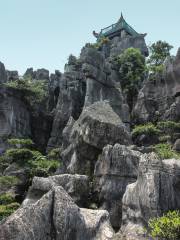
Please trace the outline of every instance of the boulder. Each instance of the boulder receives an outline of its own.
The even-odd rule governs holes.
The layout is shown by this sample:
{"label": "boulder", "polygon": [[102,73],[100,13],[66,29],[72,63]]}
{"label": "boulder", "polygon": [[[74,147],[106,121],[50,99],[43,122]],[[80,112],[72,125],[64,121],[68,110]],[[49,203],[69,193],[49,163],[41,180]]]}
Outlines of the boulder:
{"label": "boulder", "polygon": [[69,140],[70,144],[62,153],[63,163],[65,168],[68,172],[73,173],[85,174],[89,175],[93,174],[94,169],[94,165],[96,161],[104,146],[108,144],[112,145],[116,143],[125,144],[131,144],[131,138],[130,134],[120,118],[113,110],[109,104],[105,102],[97,102],[85,108],[77,121],[73,125]]}
{"label": "boulder", "polygon": [[1,226],[0,233],[0,239],[7,240],[55,240],[85,240],[83,239],[92,240],[108,240],[112,239],[114,233],[109,223],[109,219],[108,212],[103,210],[91,210],[79,208],[73,201],[70,196],[66,193],[62,187],[56,187],[44,195],[40,200],[33,204],[22,207],[4,221]]}
{"label": "boulder", "polygon": [[89,187],[89,180],[87,176],[83,175],[79,175],[75,174],[76,175],[65,174],[61,174],[63,175],[57,175],[51,176],[47,178],[39,177],[34,177],[32,183],[32,185],[29,190],[25,200],[24,199],[23,205],[25,205],[33,203],[40,199],[43,195],[52,189],[57,186],[62,186],[71,197],[72,197],[73,201],[81,207],[83,206],[84,207],[88,205]]}
{"label": "boulder", "polygon": [[129,147],[118,144],[113,145],[115,146],[108,145],[104,147],[102,153],[99,158],[97,162],[96,161],[94,176],[95,174],[95,191],[98,192],[100,207],[102,209],[106,209],[109,213],[112,226],[117,229],[121,226],[122,206],[122,198],[125,192],[127,185],[136,181],[138,173],[138,167],[140,156],[142,155],[140,152],[131,150]]}
{"label": "boulder", "polygon": [[180,200],[179,202],[180,194],[180,161],[174,159],[164,160],[162,161],[153,153],[142,155],[140,160],[138,177],[136,182],[131,184],[127,186],[126,191],[123,197],[123,202],[122,225],[121,230],[127,235],[131,234],[136,235],[137,230],[140,236],[143,231],[143,227],[147,225],[149,219],[155,217],[160,216],[164,213],[171,209],[171,210],[180,209]]}

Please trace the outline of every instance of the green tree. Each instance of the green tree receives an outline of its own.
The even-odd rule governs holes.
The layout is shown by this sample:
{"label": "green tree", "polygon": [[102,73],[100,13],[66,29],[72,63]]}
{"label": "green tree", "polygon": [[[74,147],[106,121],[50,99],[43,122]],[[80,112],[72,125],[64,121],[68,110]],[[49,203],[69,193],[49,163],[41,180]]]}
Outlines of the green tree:
{"label": "green tree", "polygon": [[134,98],[136,98],[142,82],[143,81],[146,68],[145,63],[145,59],[143,55],[141,53],[139,49],[132,48],[128,48],[121,54],[115,58],[115,61],[119,68],[120,77],[121,81],[121,86],[127,98],[127,102],[132,110],[133,102]]}
{"label": "green tree", "polygon": [[148,60],[148,62],[150,65],[159,66],[163,64],[165,59],[166,59],[166,57],[170,56],[170,50],[174,47],[172,46],[168,43],[166,41],[162,41],[160,40],[158,41],[157,42],[152,44],[149,48],[150,52],[150,56]]}

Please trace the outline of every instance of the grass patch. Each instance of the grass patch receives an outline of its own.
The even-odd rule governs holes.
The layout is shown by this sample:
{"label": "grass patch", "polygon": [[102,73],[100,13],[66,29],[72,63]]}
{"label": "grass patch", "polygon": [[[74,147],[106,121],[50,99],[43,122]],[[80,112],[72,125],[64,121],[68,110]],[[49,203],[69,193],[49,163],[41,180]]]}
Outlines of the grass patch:
{"label": "grass patch", "polygon": [[134,138],[139,136],[143,134],[150,136],[155,136],[153,135],[159,136],[161,132],[155,125],[151,123],[146,123],[148,124],[139,125],[135,126],[135,127],[132,132],[132,135]]}
{"label": "grass patch", "polygon": [[180,159],[180,154],[173,150],[171,145],[169,144],[161,143],[159,144],[158,144],[154,146],[154,150],[161,160],[162,159],[169,159],[171,158]]}
{"label": "grass patch", "polygon": [[0,176],[0,185],[3,187],[10,187],[14,186],[18,184],[19,180],[17,177],[13,176]]}
{"label": "grass patch", "polygon": [[0,205],[5,205],[10,204],[14,202],[15,202],[15,200],[13,196],[9,193],[4,193],[6,194],[1,194],[0,197]]}
{"label": "grass patch", "polygon": [[5,218],[9,216],[19,208],[20,204],[16,202],[11,203],[6,205],[0,205],[0,221],[1,221]]}

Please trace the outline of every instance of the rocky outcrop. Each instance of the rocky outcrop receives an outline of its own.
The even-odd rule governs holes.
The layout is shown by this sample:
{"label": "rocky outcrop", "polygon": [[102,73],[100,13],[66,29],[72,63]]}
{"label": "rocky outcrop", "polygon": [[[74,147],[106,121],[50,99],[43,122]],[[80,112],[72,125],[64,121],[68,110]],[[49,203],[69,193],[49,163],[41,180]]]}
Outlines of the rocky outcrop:
{"label": "rocky outcrop", "polygon": [[58,175],[47,177],[49,178],[35,177],[33,178],[32,185],[29,190],[25,200],[24,199],[23,205],[34,203],[38,200],[46,193],[52,189],[57,186],[62,186],[65,190],[72,198],[75,203],[79,206],[84,207],[88,205],[88,201],[89,193],[90,186],[88,177],[84,175],[80,175],[74,174],[76,175],[65,174],[61,174],[63,175]]}
{"label": "rocky outcrop", "polygon": [[145,35],[144,36],[143,34],[136,37],[127,36],[122,38],[120,37],[116,37],[112,39],[112,43],[111,47],[110,54],[111,57],[120,54],[126,49],[131,47],[140,49],[141,53],[145,56],[147,57],[149,54],[147,46],[144,39]]}
{"label": "rocky outcrop", "polygon": [[85,239],[90,240],[97,240],[99,239],[108,240],[112,239],[114,233],[109,223],[108,215],[107,211],[99,210],[92,210],[79,208],[73,201],[69,195],[65,192],[63,188],[59,187],[56,187],[43,196],[40,200],[33,204],[20,208],[3,223],[0,230],[0,239],[13,240],[55,240],[81,240]]}
{"label": "rocky outcrop", "polygon": [[180,164],[179,160],[172,159],[160,161],[154,153],[142,155],[140,160],[139,167],[138,178],[136,182],[128,185],[125,193],[123,197],[123,202],[122,225],[121,229],[131,240],[130,236],[136,236],[141,235],[143,231],[143,227],[146,226],[149,219],[155,217],[160,216],[169,210],[180,209],[180,203],[179,199],[180,195]]}
{"label": "rocky outcrop", "polygon": [[19,76],[18,71],[10,71],[8,70],[6,71],[7,75],[7,81],[15,81],[19,79]]}
{"label": "rocky outcrop", "polygon": [[131,150],[129,147],[118,144],[113,145],[115,146],[108,145],[104,147],[103,151],[95,165],[95,190],[98,194],[99,198],[100,208],[108,210],[110,217],[111,223],[114,228],[119,228],[121,224],[122,208],[122,198],[125,192],[127,185],[131,183],[135,182],[138,174],[138,167],[140,156],[143,155],[139,152]]}
{"label": "rocky outcrop", "polygon": [[116,143],[127,144],[131,143],[131,138],[129,133],[119,116],[115,113],[109,104],[105,102],[97,102],[85,108],[79,118],[74,124],[71,131],[69,140],[70,144],[62,153],[64,167],[67,172],[83,174],[92,175],[94,170],[94,165],[97,160],[98,156],[101,152],[104,146],[108,144],[112,144],[112,145]]}
{"label": "rocky outcrop", "polygon": [[31,79],[42,80],[47,80],[48,82],[49,78],[49,71],[47,69],[41,68],[43,69],[38,69],[34,71],[33,68],[28,68],[25,73],[24,76],[26,77],[30,77]]}
{"label": "rocky outcrop", "polygon": [[0,84],[5,83],[7,80],[7,76],[4,64],[1,62],[0,63]]}
{"label": "rocky outcrop", "polygon": [[172,120],[176,121],[180,120],[180,62],[180,48],[176,56],[177,57],[167,60],[165,66],[165,70],[163,75],[152,80],[146,80],[143,87],[139,93],[137,101],[133,111],[134,117],[136,122],[144,122],[162,120]]}
{"label": "rocky outcrop", "polygon": [[4,151],[5,147],[5,144],[3,140],[11,136],[14,136],[18,138],[27,137],[31,136],[30,118],[30,114],[27,108],[27,105],[22,101],[20,93],[17,91],[12,89],[8,89],[4,87],[0,89],[0,136],[1,140],[0,147],[0,152]]}
{"label": "rocky outcrop", "polygon": [[[49,140],[48,144],[48,148],[52,148],[56,146],[58,146],[62,144],[62,132],[68,121],[71,116],[76,120],[77,120],[81,113],[83,108],[86,89],[86,86],[83,75],[78,62],[74,60],[73,62],[70,56],[69,62],[66,66],[66,70],[65,72],[60,78],[59,86],[56,87],[54,91],[55,91],[56,100],[57,104],[56,108],[54,111],[54,119],[52,128],[51,137]],[[53,81],[51,85],[52,87],[54,80],[51,80]]]}

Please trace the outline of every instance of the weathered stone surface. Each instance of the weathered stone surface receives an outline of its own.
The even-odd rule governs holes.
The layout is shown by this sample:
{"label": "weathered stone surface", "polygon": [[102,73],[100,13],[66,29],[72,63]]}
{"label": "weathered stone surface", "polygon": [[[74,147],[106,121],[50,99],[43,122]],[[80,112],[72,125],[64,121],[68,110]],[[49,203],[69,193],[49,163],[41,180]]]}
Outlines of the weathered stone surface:
{"label": "weathered stone surface", "polygon": [[54,207],[55,211],[53,215],[54,225],[56,229],[56,239],[61,240],[65,240],[65,239],[69,240],[73,239],[78,240],[85,240],[83,239],[92,240],[96,240],[94,239],[100,240],[102,239],[107,240],[112,239],[113,235],[113,231],[109,224],[108,213],[107,211],[99,210],[92,210],[79,208],[73,203],[71,198],[66,194],[64,194],[60,191],[56,191],[54,199]]}
{"label": "weathered stone surface", "polygon": [[[23,102],[19,93],[15,90],[5,88],[1,88],[0,91],[0,137],[1,139],[5,139],[9,136],[23,137],[28,137],[31,135],[30,118],[30,114],[27,108],[27,105]],[[5,148],[4,144],[4,140],[0,145],[0,153],[4,151]]]}
{"label": "weathered stone surface", "polygon": [[49,71],[47,69],[41,68],[43,69],[37,69],[35,76],[35,79],[40,80],[49,80]]}
{"label": "weathered stone surface", "polygon": [[178,152],[180,152],[180,139],[177,139],[174,144],[173,149]]}
{"label": "weathered stone surface", "polygon": [[172,159],[160,161],[154,153],[150,154],[144,154],[141,158],[139,165],[139,171],[138,178],[136,182],[128,185],[125,193],[123,197],[123,204],[122,225],[121,230],[126,234],[136,234],[136,230],[142,231],[143,227],[147,225],[148,220],[153,217],[160,216],[164,213],[171,209],[180,209],[180,203],[179,199],[180,195],[180,164],[179,160]]}
{"label": "weathered stone surface", "polygon": [[146,45],[145,40],[143,35],[136,37],[130,37],[132,36],[127,37],[127,36],[123,38],[117,37],[115,37],[112,41],[111,49],[110,54],[111,56],[115,56],[122,53],[124,50],[131,47],[140,49],[141,53],[146,56],[148,56],[148,49]]}
{"label": "weathered stone surface", "polygon": [[97,102],[85,108],[79,118],[72,127],[72,131],[70,135],[70,144],[62,153],[63,163],[67,171],[71,173],[92,174],[94,170],[94,164],[103,147],[108,144],[114,144],[116,143],[127,144],[131,143],[131,138],[129,133],[125,126],[122,122],[120,118],[113,110],[109,104],[105,102]]}
{"label": "weathered stone surface", "polygon": [[133,111],[135,120],[138,122],[142,122],[162,120],[179,120],[180,118],[180,60],[180,49],[177,54],[175,59],[169,59],[166,63],[165,70],[163,76],[157,78],[153,80],[146,80],[143,85],[143,87],[139,93],[137,101]]}
{"label": "weathered stone surface", "polygon": [[96,50],[92,48],[83,48],[80,56],[82,63],[83,61],[82,70],[86,77],[86,87],[85,106],[88,106],[96,102],[101,101],[108,101],[110,105],[113,109],[120,117],[124,123],[129,124],[130,122],[129,109],[126,103],[121,90],[119,75],[118,71],[114,71],[112,64],[105,57],[103,53]]}
{"label": "weathered stone surface", "polygon": [[63,175],[59,175],[51,176],[47,178],[39,177],[35,177],[33,178],[32,185],[29,190],[26,198],[23,203],[23,205],[25,205],[30,204],[35,202],[42,197],[42,195],[46,193],[52,189],[57,186],[62,186],[66,191],[72,198],[74,202],[78,204],[79,207],[83,206],[83,207],[87,206],[88,202],[89,188],[89,180],[87,176],[83,175],[79,175],[75,174],[76,175],[65,174],[61,174]]}
{"label": "weathered stone surface", "polygon": [[56,108],[54,112],[54,118],[52,130],[51,134],[51,138],[49,140],[48,147],[50,148],[61,145],[62,143],[62,132],[68,121],[71,116],[76,120],[77,120],[82,110],[84,103],[85,92],[86,86],[84,80],[83,82],[83,77],[82,73],[77,71],[72,71],[74,72],[67,72],[62,75],[60,83],[59,90],[58,99]]}
{"label": "weathered stone surface", "polygon": [[52,224],[53,199],[53,191],[50,191],[50,192],[43,196],[42,199],[33,205],[27,206],[20,208],[13,214],[3,223],[1,224],[0,231],[0,239],[5,240],[49,240],[53,239],[52,236],[53,231]]}
{"label": "weathered stone surface", "polygon": [[18,71],[12,71],[6,70],[7,77],[7,81],[14,81],[19,79],[19,76]]}
{"label": "weathered stone surface", "polygon": [[25,206],[19,209],[4,222],[2,223],[0,231],[0,239],[5,240],[55,240],[53,239],[60,240],[85,240],[83,239],[92,240],[109,240],[113,238],[114,233],[109,223],[108,211],[98,210],[91,210],[79,208],[73,201],[70,196],[66,193],[62,187],[56,187],[50,191],[46,194],[38,201],[34,204],[30,204],[29,206]]}
{"label": "weathered stone surface", "polygon": [[95,165],[95,180],[96,184],[95,191],[97,191],[99,196],[100,208],[108,210],[110,217],[111,223],[114,228],[119,228],[121,223],[122,207],[122,198],[128,184],[136,181],[138,173],[138,167],[140,156],[143,155],[139,152],[131,150],[129,147],[118,144],[113,145],[115,146],[108,145],[104,147],[103,151]]}
{"label": "weathered stone surface", "polygon": [[7,80],[7,76],[4,64],[1,62],[0,63],[0,84],[5,83]]}

